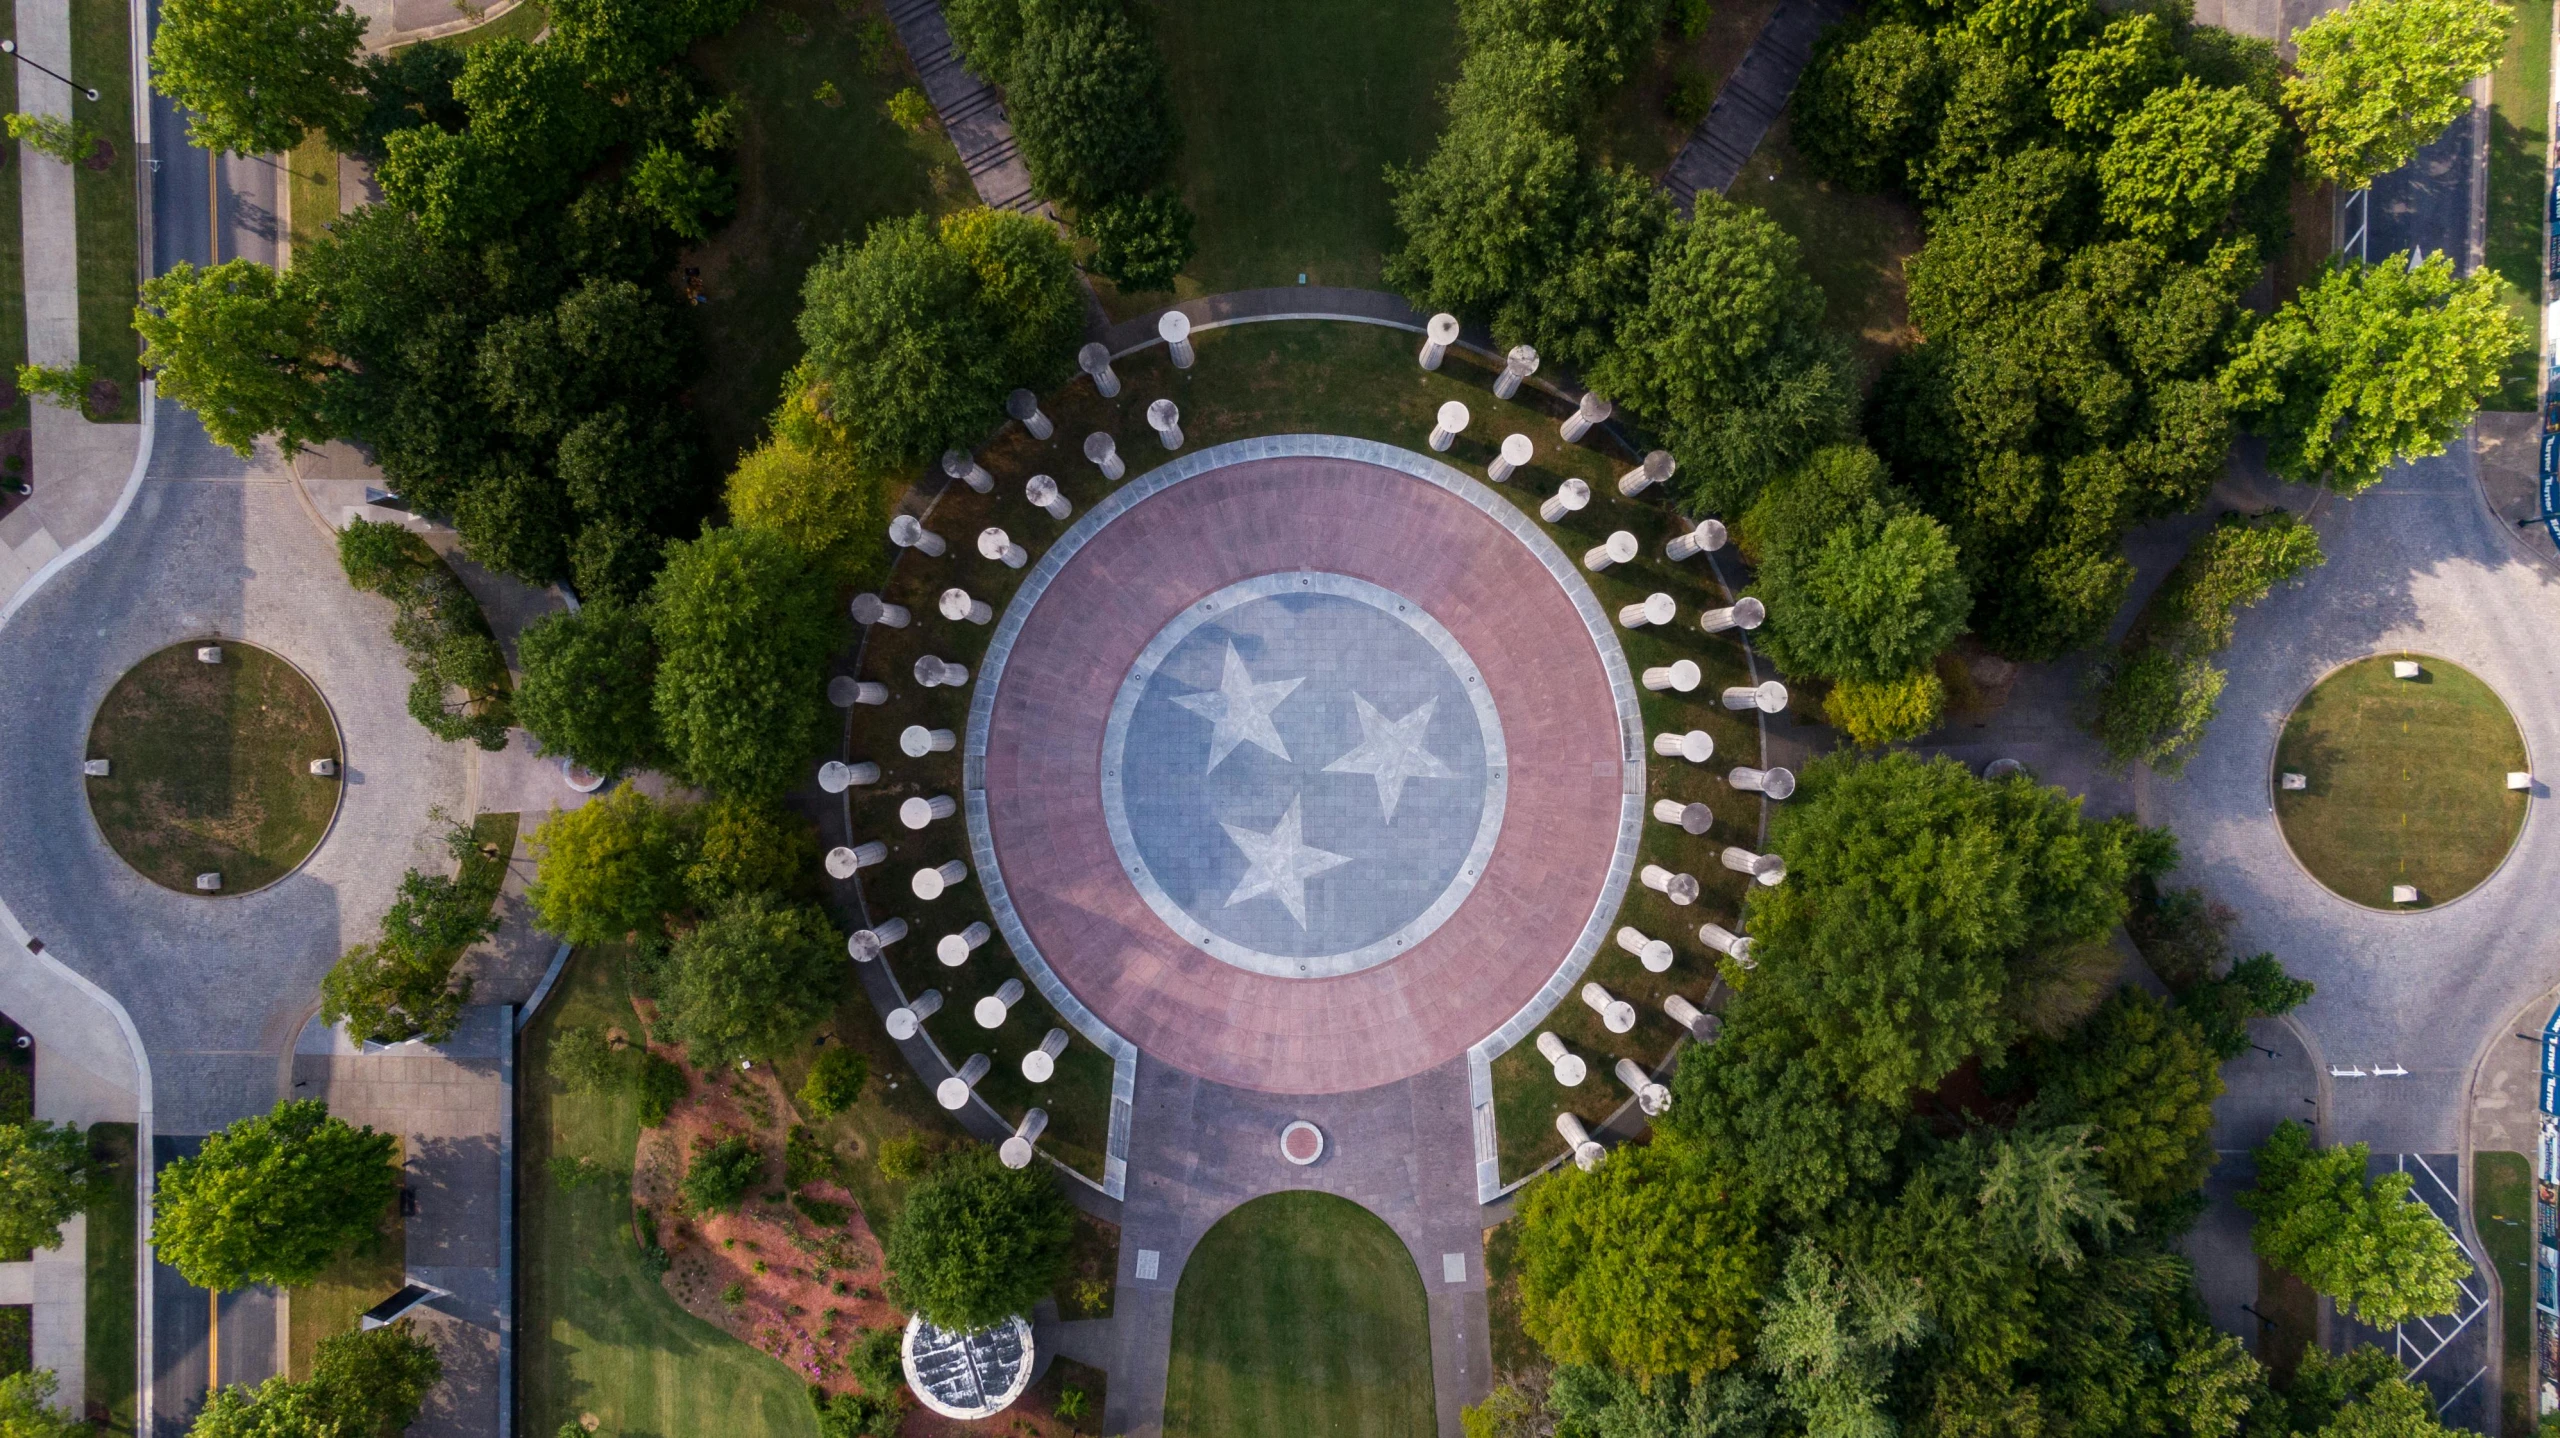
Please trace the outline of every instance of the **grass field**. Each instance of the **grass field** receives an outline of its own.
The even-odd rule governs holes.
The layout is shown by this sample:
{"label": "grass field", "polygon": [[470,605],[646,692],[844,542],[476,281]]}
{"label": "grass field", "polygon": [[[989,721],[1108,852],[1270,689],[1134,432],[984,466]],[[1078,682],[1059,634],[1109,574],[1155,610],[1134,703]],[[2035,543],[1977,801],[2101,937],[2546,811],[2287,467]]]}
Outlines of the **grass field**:
{"label": "grass field", "polygon": [[1816,177],[1790,144],[1788,120],[1780,119],[1729,191],[1731,199],[1760,207],[1799,242],[1806,271],[1826,296],[1826,323],[1851,341],[1870,382],[1885,359],[1919,341],[1908,320],[1903,262],[1921,247],[1919,216],[1904,203],[1888,196],[1859,194]]}
{"label": "grass field", "polygon": [[[1197,216],[1197,255],[1176,286],[1181,296],[1296,283],[1377,288],[1382,256],[1399,242],[1383,171],[1391,164],[1415,164],[1429,153],[1445,120],[1439,93],[1457,74],[1456,8],[1446,3],[1379,4],[1374,0],[1156,0],[1148,6],[1174,76],[1173,99],[1184,136],[1176,183]],[[1164,301],[1159,293],[1120,301],[1118,311],[1135,314]]]}
{"label": "grass field", "polygon": [[[519,1088],[519,1283],[517,1432],[544,1435],[593,1414],[592,1432],[665,1438],[815,1438],[815,1422],[799,1381],[782,1365],[683,1311],[643,1259],[633,1232],[629,1188],[639,1135],[637,1099],[629,1093],[596,1096],[567,1094],[546,1072],[550,1041],[565,1024],[633,1026],[632,1009],[606,955],[584,949],[574,955],[558,990],[523,1034]],[[567,1188],[549,1178],[554,1157],[585,1158],[605,1169],[606,1181]]]}
{"label": "grass field", "polygon": [[2474,1221],[2499,1282],[2502,1295],[2501,1367],[2503,1388],[2502,1432],[2510,1438],[2529,1438],[2535,1428],[2532,1373],[2532,1278],[2533,1188],[2530,1158],[2521,1153],[2480,1150],[2476,1153],[2472,1199]]}
{"label": "grass field", "polygon": [[324,133],[314,132],[285,157],[292,245],[296,247],[317,241],[339,216],[338,156]]}
{"label": "grass field", "polygon": [[[2469,891],[2497,868],[2520,830],[2529,796],[2504,788],[2504,775],[2526,768],[2526,753],[2514,721],[2497,695],[2473,675],[2443,660],[2413,655],[2378,655],[2344,667],[2319,683],[2289,717],[2277,750],[2277,769],[2307,775],[2307,790],[2274,794],[2280,827],[2294,854],[2321,883],[2356,903],[2391,909],[2394,885],[2415,885],[2420,906],[2440,904]],[[2416,658],[2423,670],[2417,681],[2394,680],[2391,665],[2396,658]]]}
{"label": "grass field", "polygon": [[[1700,633],[1693,616],[1725,600],[1705,564],[1674,565],[1657,557],[1674,523],[1664,507],[1622,499],[1613,486],[1626,458],[1594,447],[1560,445],[1554,425],[1568,407],[1526,386],[1515,403],[1490,396],[1491,371],[1458,352],[1435,374],[1417,368],[1410,334],[1377,326],[1313,321],[1251,324],[1198,333],[1196,368],[1177,376],[1160,347],[1121,360],[1122,396],[1106,402],[1082,379],[1043,400],[1057,433],[1044,443],[1009,425],[977,453],[998,482],[985,498],[956,486],[935,501],[933,528],[963,538],[996,523],[1036,547],[1059,528],[1020,496],[1031,473],[1051,473],[1081,513],[1108,488],[1076,448],[1095,429],[1113,432],[1134,476],[1166,455],[1142,416],[1153,398],[1178,396],[1188,449],[1266,433],[1317,432],[1366,437],[1420,449],[1443,400],[1464,399],[1475,418],[1445,459],[1479,479],[1506,432],[1536,436],[1540,456],[1500,492],[1529,512],[1569,474],[1592,486],[1592,504],[1546,532],[1577,556],[1618,528],[1635,533],[1647,557],[1586,577],[1609,612],[1658,590],[1673,595],[1686,622],[1619,633],[1631,664],[1641,667],[1694,658],[1706,674],[1695,694],[1643,693],[1647,732],[1706,730],[1724,761],[1758,754],[1757,728],[1720,706],[1720,688],[1745,678],[1741,647]],[[1637,1006],[1641,1022],[1628,1036],[1608,1035],[1591,1009],[1569,1000],[1546,1024],[1595,1062],[1581,1088],[1562,1091],[1527,1044],[1495,1062],[1494,1080],[1505,1177],[1520,1177],[1562,1150],[1552,1119],[1563,1107],[1602,1118],[1624,1097],[1608,1070],[1618,1055],[1657,1064],[1680,1038],[1659,1002],[1673,990],[1703,1004],[1712,978],[1694,934],[1703,920],[1735,928],[1743,880],[1715,860],[1721,845],[1758,843],[1760,803],[1721,784],[1722,762],[1707,770],[1659,758],[1648,764],[1649,796],[1711,801],[1719,813],[1711,838],[1695,840],[1673,826],[1647,822],[1639,859],[1697,875],[1705,891],[1696,907],[1675,908],[1653,891],[1633,886],[1617,920],[1675,944],[1682,957],[1659,976],[1614,944],[1604,944],[1587,975]],[[978,885],[965,885],[924,911],[905,897],[901,884],[867,886],[877,917],[904,913],[918,935],[889,951],[909,992],[930,981],[946,1000],[929,1026],[956,1058],[985,1047],[998,1056],[1021,1053],[1052,1022],[1035,991],[991,1045],[969,1017],[971,1005],[1014,971],[992,951],[959,970],[942,969],[930,956],[932,940],[986,914]],[[907,833],[891,812],[910,793],[958,792],[962,757],[956,752],[898,766],[899,782],[852,790],[854,831],[888,842],[893,876],[947,856],[948,835]],[[1102,1117],[1103,1055],[1077,1041],[1041,1097],[1061,1157],[1094,1150]],[[927,615],[942,587],[958,584],[1001,610],[1025,574],[979,558],[965,540],[934,566],[903,566],[887,597]],[[851,755],[895,754],[897,731],[910,723],[965,728],[968,691],[941,687],[890,707],[851,711]],[[865,662],[874,677],[902,677],[927,647],[976,668],[991,629],[920,624],[872,632]],[[1010,1064],[1000,1061],[981,1092],[1008,1115],[1032,1099]],[[1072,1111],[1058,1098],[1078,1090],[1093,1097]]]}
{"label": "grass field", "polygon": [[312,759],[341,757],[335,723],[316,689],[280,657],[247,645],[226,641],[221,664],[201,664],[192,639],[147,656],[118,680],[93,719],[87,756],[111,761],[110,776],[85,780],[92,813],[108,841],[129,864],[156,883],[191,893],[198,873],[219,872],[224,894],[240,894],[265,886],[291,871],[321,841],[335,812],[342,780],[308,774]]}
{"label": "grass field", "polygon": [[[2504,53],[2491,74],[2493,106],[2488,174],[2486,261],[2509,285],[2508,301],[2529,336],[2536,334],[2545,260],[2545,158],[2549,136],[2552,0],[2513,0],[2514,18]],[[2524,411],[2537,408],[2537,347],[2530,342],[2508,366],[2501,393],[2488,407]]]}
{"label": "grass field", "polygon": [[399,1290],[406,1280],[405,1224],[394,1202],[381,1217],[371,1239],[340,1255],[312,1284],[292,1290],[289,1303],[288,1374],[299,1381],[311,1377],[318,1344],[324,1339],[357,1330],[362,1313]]}
{"label": "grass field", "polygon": [[137,1416],[136,1385],[137,1297],[136,1126],[123,1123],[99,1123],[89,1127],[90,1152],[107,1166],[101,1196],[89,1206],[86,1244],[85,1403],[90,1412],[108,1415],[101,1432],[130,1435]]}
{"label": "grass field", "polygon": [[71,0],[71,74],[80,83],[101,91],[93,111],[115,146],[115,159],[104,171],[75,166],[81,360],[119,388],[118,405],[112,412],[92,412],[92,420],[126,422],[139,418],[139,338],[131,324],[138,293],[138,199],[132,124],[130,11],[126,0]]}
{"label": "grass field", "polygon": [[[804,274],[823,251],[843,240],[858,241],[876,221],[921,211],[940,213],[976,204],[975,194],[951,144],[938,132],[913,136],[888,121],[886,99],[915,79],[875,1],[839,5],[823,0],[767,0],[727,34],[696,46],[689,56],[717,89],[738,95],[746,112],[743,138],[735,159],[739,188],[736,216],[682,262],[699,270],[709,302],[689,310],[702,351],[693,388],[694,409],[706,432],[709,461],[724,473],[760,437],[765,419],[779,403],[781,379],[803,352],[795,326]],[[818,98],[821,85],[834,85],[834,103]]]}
{"label": "grass field", "polygon": [[1406,1247],[1380,1219],[1347,1200],[1310,1192],[1286,1192],[1255,1199],[1227,1215],[1203,1238],[1184,1265],[1176,1300],[1164,1426],[1168,1438],[1403,1438],[1434,1431],[1432,1361],[1423,1284]]}

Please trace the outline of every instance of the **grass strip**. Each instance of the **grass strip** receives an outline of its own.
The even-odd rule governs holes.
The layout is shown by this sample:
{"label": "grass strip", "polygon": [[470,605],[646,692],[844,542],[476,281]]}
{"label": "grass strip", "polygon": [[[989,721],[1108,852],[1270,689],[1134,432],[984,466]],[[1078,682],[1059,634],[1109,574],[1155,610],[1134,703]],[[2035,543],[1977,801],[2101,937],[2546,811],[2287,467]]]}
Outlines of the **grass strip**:
{"label": "grass strip", "polygon": [[77,82],[100,91],[93,108],[85,99],[77,102],[97,116],[113,145],[113,160],[101,170],[85,165],[74,167],[78,274],[79,344],[80,360],[118,388],[115,408],[88,414],[97,422],[131,422],[139,417],[139,338],[131,323],[138,296],[138,201],[135,148],[130,121],[133,112],[130,13],[126,0],[71,0],[71,71]]}
{"label": "grass strip", "polygon": [[2526,1154],[2482,1150],[2476,1154],[2472,1192],[2473,1218],[2502,1294],[2501,1366],[2503,1399],[2500,1428],[2511,1438],[2528,1438],[2536,1428],[2532,1365],[2533,1293],[2532,1276],[2533,1194],[2531,1164]]}
{"label": "grass strip", "polygon": [[[7,407],[0,409],[0,432],[26,428],[30,422],[29,401],[15,391],[14,370],[27,359],[23,233],[20,187],[24,149],[15,145],[7,163],[0,165],[0,367],[10,378]],[[17,110],[17,77],[14,63],[0,73],[0,110]],[[14,7],[0,16],[0,38],[15,39]],[[22,479],[29,477],[21,470],[6,477]]]}
{"label": "grass strip", "polygon": [[84,1404],[94,1421],[104,1414],[101,1431],[130,1436],[136,1426],[137,1331],[137,1128],[131,1123],[98,1123],[89,1128],[90,1151],[106,1168],[102,1195],[87,1210]]}
{"label": "grass strip", "polygon": [[[2539,336],[2538,309],[2543,290],[2546,225],[2545,219],[2553,0],[2513,0],[2514,17],[2503,54],[2493,70],[2486,217],[2486,262],[2508,284],[2507,301],[2529,335]],[[2513,411],[2534,411],[2539,387],[2538,348],[2531,340],[2508,362],[2499,394],[2485,407]]]}
{"label": "grass strip", "polygon": [[286,156],[291,245],[295,248],[318,241],[339,216],[338,157],[324,133],[314,132]]}

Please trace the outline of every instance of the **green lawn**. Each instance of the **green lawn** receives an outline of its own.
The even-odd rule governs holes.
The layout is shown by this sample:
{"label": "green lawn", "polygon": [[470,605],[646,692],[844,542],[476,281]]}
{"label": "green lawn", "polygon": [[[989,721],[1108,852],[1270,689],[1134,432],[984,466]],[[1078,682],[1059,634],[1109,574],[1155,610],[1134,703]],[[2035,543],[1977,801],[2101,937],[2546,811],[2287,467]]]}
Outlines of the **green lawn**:
{"label": "green lawn", "polygon": [[[544,1435],[593,1414],[592,1432],[660,1438],[815,1438],[815,1423],[799,1379],[782,1365],[682,1310],[644,1262],[633,1233],[629,1187],[639,1136],[636,1097],[568,1095],[546,1072],[550,1041],[563,1024],[634,1026],[632,1010],[606,956],[584,949],[574,956],[555,994],[523,1035],[519,1086],[519,1287],[517,1432]],[[567,1189],[549,1176],[554,1157],[586,1158],[605,1169],[606,1181]]]}
{"label": "green lawn", "polygon": [[2531,1162],[2525,1154],[2482,1150],[2476,1154],[2472,1200],[2474,1221],[2498,1278],[2503,1299],[2502,1364],[2503,1401],[2502,1430],[2510,1438],[2529,1438],[2535,1429],[2532,1366],[2533,1288],[2532,1278],[2533,1188]]}
{"label": "green lawn", "polygon": [[[2545,261],[2545,164],[2550,106],[2549,62],[2552,33],[2552,0],[2514,0],[2514,19],[2504,54],[2492,72],[2492,105],[2485,259],[2509,285],[2508,301],[2529,335],[2536,335]],[[2530,412],[2537,407],[2539,349],[2530,342],[2509,364],[2502,391],[2489,407]]]}
{"label": "green lawn", "polygon": [[[2308,789],[2274,795],[2281,829],[2295,856],[2327,887],[2356,903],[2391,909],[2394,885],[2415,885],[2421,907],[2449,901],[2482,882],[2504,858],[2523,822],[2528,795],[2504,788],[2504,775],[2526,768],[2525,748],[2512,718],[2496,694],[2470,673],[2432,656],[2378,655],[2346,666],[2318,684],[2291,715],[2278,745],[2277,769],[2306,774]],[[2402,658],[2417,658],[2423,677],[2412,682],[2392,678],[2392,663]]]}
{"label": "green lawn", "polygon": [[291,242],[296,248],[317,241],[339,216],[338,155],[323,133],[314,131],[286,157]]}
{"label": "green lawn", "polygon": [[[693,390],[695,413],[706,431],[709,461],[723,472],[760,437],[765,418],[779,404],[781,379],[803,351],[795,327],[805,272],[825,248],[859,238],[877,221],[922,210],[939,213],[976,204],[976,196],[951,144],[938,131],[915,137],[891,124],[883,108],[888,97],[915,79],[875,0],[768,0],[726,35],[698,44],[689,56],[716,89],[740,96],[746,117],[737,157],[738,209],[733,219],[682,261],[699,270],[709,302],[690,311],[702,349]],[[835,86],[833,104],[816,98],[822,83]]]}
{"label": "green lawn", "polygon": [[1908,321],[1903,262],[1918,250],[1923,239],[1917,214],[1901,201],[1887,196],[1856,193],[1816,177],[1790,144],[1788,119],[1779,120],[1729,191],[1731,199],[1760,207],[1799,241],[1806,271],[1824,293],[1828,326],[1851,341],[1871,380],[1884,361],[1919,340]]}
{"label": "green lawn", "polygon": [[[1178,395],[1189,449],[1274,432],[1339,433],[1421,448],[1440,402],[1463,398],[1475,419],[1445,459],[1479,479],[1506,432],[1536,435],[1540,456],[1500,492],[1529,512],[1569,474],[1592,486],[1593,503],[1547,533],[1576,556],[1622,527],[1644,542],[1644,558],[1585,578],[1610,612],[1658,590],[1675,596],[1685,622],[1617,634],[1638,668],[1694,658],[1707,676],[1695,694],[1643,693],[1647,733],[1703,729],[1715,739],[1719,761],[1705,768],[1659,758],[1648,764],[1648,804],[1662,796],[1714,803],[1718,821],[1708,840],[1648,821],[1639,859],[1697,875],[1706,890],[1697,906],[1676,909],[1655,892],[1633,885],[1618,921],[1674,943],[1681,958],[1657,976],[1612,942],[1595,957],[1588,976],[1636,1005],[1642,1018],[1630,1035],[1609,1035],[1589,1008],[1569,1000],[1546,1023],[1594,1062],[1583,1086],[1562,1091],[1526,1044],[1494,1065],[1505,1176],[1519,1177],[1562,1150],[1552,1120],[1566,1105],[1596,1120],[1625,1097],[1608,1070],[1617,1055],[1657,1064],[1679,1038],[1659,1002],[1672,991],[1703,1003],[1711,978],[1695,934],[1702,920],[1735,928],[1743,880],[1716,861],[1723,844],[1757,844],[1760,805],[1720,783],[1725,764],[1758,755],[1757,727],[1720,706],[1721,687],[1745,680],[1741,647],[1700,633],[1693,616],[1724,601],[1704,564],[1674,565],[1658,557],[1673,522],[1664,507],[1622,499],[1613,486],[1625,458],[1556,441],[1556,420],[1569,408],[1526,386],[1515,403],[1491,397],[1491,372],[1457,352],[1434,374],[1417,368],[1411,334],[1373,325],[1314,321],[1247,324],[1197,334],[1198,365],[1177,377],[1160,346],[1118,362],[1123,395],[1106,402],[1081,378],[1043,400],[1057,430],[1045,443],[1010,424],[977,453],[998,482],[984,498],[955,485],[935,502],[934,529],[965,537],[993,523],[1044,543],[1058,525],[1021,498],[1023,480],[1040,471],[1055,476],[1080,513],[1109,489],[1077,447],[1095,429],[1113,432],[1134,476],[1166,455],[1142,416],[1154,397]],[[1034,994],[992,1043],[970,1018],[972,1003],[1014,972],[995,944],[960,970],[943,969],[931,956],[932,940],[986,914],[978,885],[969,884],[922,910],[893,882],[867,888],[881,915],[905,914],[917,936],[889,951],[910,994],[931,983],[946,1001],[929,1025],[955,1060],[983,1048],[1000,1057],[1027,1049],[1051,1021]],[[1052,1148],[1079,1166],[1099,1147],[1108,1082],[1101,1054],[1078,1041],[1037,1101],[1050,1110]],[[981,558],[963,541],[933,567],[903,566],[887,596],[928,615],[942,587],[957,584],[1002,610],[1025,574]],[[965,728],[969,692],[945,687],[911,695],[902,705],[851,711],[851,756],[891,755],[904,725]],[[872,632],[865,658],[870,676],[900,679],[926,648],[976,668],[991,628],[920,624]],[[888,875],[947,857],[948,835],[907,833],[892,812],[913,787],[877,786],[852,790],[854,831],[889,843]],[[905,761],[900,775],[927,792],[959,792],[960,754]],[[1007,1115],[1033,1099],[1010,1063],[1000,1061],[981,1091]]]}
{"label": "green lawn", "polygon": [[104,170],[75,167],[81,360],[119,388],[118,404],[112,412],[90,413],[93,420],[127,422],[138,418],[139,338],[131,324],[138,293],[138,203],[133,142],[129,10],[126,0],[71,0],[71,69],[74,79],[101,92],[93,110],[115,146],[115,161]]}
{"label": "green lawn", "polygon": [[1163,1428],[1169,1438],[1404,1438],[1434,1431],[1432,1362],[1424,1288],[1409,1252],[1384,1222],[1358,1205],[1326,1194],[1288,1192],[1260,1197],[1228,1214],[1202,1240],[1185,1263],[1177,1294]]}
{"label": "green lawn", "polygon": [[89,1208],[86,1243],[85,1400],[88,1410],[110,1415],[101,1432],[130,1435],[137,1415],[136,1386],[137,1299],[136,1126],[129,1123],[99,1123],[89,1128],[90,1151],[108,1167],[101,1195]]}
{"label": "green lawn", "polygon": [[548,23],[548,8],[531,0],[525,0],[505,13],[468,29],[446,36],[435,43],[467,47],[502,38],[533,40]]}
{"label": "green lawn", "polygon": [[[1383,172],[1389,164],[1415,164],[1430,152],[1445,121],[1439,91],[1455,79],[1458,55],[1455,7],[1444,0],[1383,4],[1368,0],[1156,0],[1149,8],[1175,79],[1173,94],[1184,143],[1176,180],[1196,215],[1198,253],[1176,286],[1181,295],[1298,283],[1377,288],[1383,255],[1399,242]],[[1135,297],[1117,307],[1130,314],[1164,301],[1161,294]]]}
{"label": "green lawn", "polygon": [[362,1313],[400,1290],[406,1280],[405,1225],[395,1201],[380,1218],[374,1235],[334,1260],[314,1283],[290,1291],[287,1373],[297,1380],[307,1380],[312,1374],[318,1344],[326,1338],[357,1330]]}

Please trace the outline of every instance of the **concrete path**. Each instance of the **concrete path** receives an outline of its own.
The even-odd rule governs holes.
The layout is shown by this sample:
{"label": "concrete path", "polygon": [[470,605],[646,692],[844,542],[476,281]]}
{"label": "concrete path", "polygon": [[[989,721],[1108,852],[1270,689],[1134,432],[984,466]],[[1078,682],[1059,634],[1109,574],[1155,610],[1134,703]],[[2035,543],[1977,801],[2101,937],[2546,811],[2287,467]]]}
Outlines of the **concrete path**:
{"label": "concrete path", "polygon": [[1699,191],[1726,192],[1785,108],[1822,32],[1851,13],[1851,0],[1783,0],[1670,166],[1662,182],[1684,214],[1691,211]]}
{"label": "concrete path", "polygon": [[887,13],[971,179],[982,201],[991,207],[1047,214],[1052,212],[1036,195],[996,88],[968,71],[957,58],[937,0],[891,0]]}

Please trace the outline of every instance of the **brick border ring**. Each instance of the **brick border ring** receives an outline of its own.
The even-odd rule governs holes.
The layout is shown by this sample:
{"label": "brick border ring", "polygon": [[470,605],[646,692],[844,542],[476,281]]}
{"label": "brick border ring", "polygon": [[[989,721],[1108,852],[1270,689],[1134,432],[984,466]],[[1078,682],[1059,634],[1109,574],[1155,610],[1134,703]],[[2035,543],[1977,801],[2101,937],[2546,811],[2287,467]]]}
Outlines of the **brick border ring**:
{"label": "brick border ring", "polygon": [[[996,626],[973,694],[964,755],[964,799],[975,866],[1000,932],[1045,998],[1090,1040],[1117,1057],[1135,1048],[1201,1078],[1265,1092],[1314,1094],[1360,1090],[1426,1072],[1539,1018],[1568,995],[1604,939],[1631,880],[1644,816],[1645,734],[1631,672],[1610,621],[1573,560],[1510,500],[1438,460],[1377,442],[1325,435],[1284,435],[1234,442],[1177,456],[1096,503],[1037,561]],[[1237,966],[1171,928],[1119,861],[1104,800],[1105,735],[1123,683],[1158,636],[1202,599],[1256,579],[1310,572],[1347,576],[1413,602],[1479,670],[1497,717],[1506,763],[1502,818],[1472,885],[1408,945],[1357,970],[1293,978]]]}

